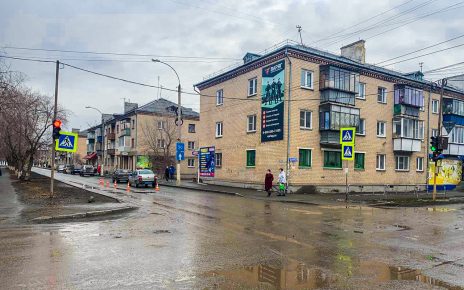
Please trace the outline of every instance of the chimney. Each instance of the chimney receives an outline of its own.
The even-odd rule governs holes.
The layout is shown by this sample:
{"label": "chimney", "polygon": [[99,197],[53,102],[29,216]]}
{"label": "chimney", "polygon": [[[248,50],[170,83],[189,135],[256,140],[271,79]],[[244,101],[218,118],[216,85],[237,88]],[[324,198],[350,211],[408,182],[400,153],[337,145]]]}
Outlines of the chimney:
{"label": "chimney", "polygon": [[365,46],[365,42],[364,40],[360,40],[355,42],[354,42],[345,46],[341,47],[341,56],[352,60],[363,64],[365,63],[365,52],[366,54]]}
{"label": "chimney", "polygon": [[124,102],[124,113],[126,113],[130,111],[138,108],[138,104],[136,103]]}

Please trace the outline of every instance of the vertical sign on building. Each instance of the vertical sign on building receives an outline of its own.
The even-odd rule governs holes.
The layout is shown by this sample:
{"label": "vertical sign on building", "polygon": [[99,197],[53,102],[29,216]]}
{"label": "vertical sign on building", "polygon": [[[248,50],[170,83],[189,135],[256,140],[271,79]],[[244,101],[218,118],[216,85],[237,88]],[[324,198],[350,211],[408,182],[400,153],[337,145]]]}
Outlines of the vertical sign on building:
{"label": "vertical sign on building", "polygon": [[284,122],[284,94],[285,80],[284,82],[285,74],[285,61],[283,60],[263,68],[262,71],[261,110],[261,142],[283,140]]}
{"label": "vertical sign on building", "polygon": [[214,161],[215,153],[215,147],[213,146],[211,147],[204,147],[200,148],[199,153],[199,175],[203,177],[214,177],[215,175],[215,159]]}

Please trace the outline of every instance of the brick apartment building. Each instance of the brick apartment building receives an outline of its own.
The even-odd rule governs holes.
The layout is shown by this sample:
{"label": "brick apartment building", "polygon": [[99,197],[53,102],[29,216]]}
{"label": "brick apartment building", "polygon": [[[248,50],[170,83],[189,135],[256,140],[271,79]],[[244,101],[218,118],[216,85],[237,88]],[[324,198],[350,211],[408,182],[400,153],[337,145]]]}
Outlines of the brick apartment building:
{"label": "brick apartment building", "polygon": [[[201,127],[201,146],[216,146],[216,177],[207,181],[214,183],[236,183],[252,185],[262,185],[266,170],[271,169],[276,179],[279,167],[287,170],[289,184],[293,186],[313,185],[322,191],[345,186],[345,165],[341,159],[341,149],[339,143],[339,130],[343,127],[356,127],[355,161],[347,161],[349,190],[362,191],[369,187],[373,190],[382,190],[388,185],[394,185],[398,191],[405,185],[423,188],[427,181],[429,136],[437,135],[440,109],[440,89],[424,79],[421,72],[405,74],[366,63],[364,41],[359,41],[341,48],[341,56],[286,41],[263,55],[246,53],[243,65],[207,78],[195,86],[201,91],[200,105]],[[451,87],[444,87],[444,97],[455,100],[464,100],[464,92]],[[464,139],[455,145],[464,148]],[[459,161],[457,154],[447,157]],[[461,119],[464,126],[464,109]]]}
{"label": "brick apartment building", "polygon": [[[138,107],[137,103],[124,103],[124,114],[103,115],[104,125],[104,135],[102,139],[101,124],[88,129],[88,160],[94,160],[95,164],[102,164],[102,160],[105,160],[104,167],[106,171],[110,172],[117,168],[133,170],[137,168],[151,167],[160,174],[164,173],[162,161],[154,157],[166,154],[175,164],[175,144],[177,140],[177,129],[175,125],[175,111],[177,104],[162,98]],[[181,162],[181,173],[183,178],[196,176],[197,160],[191,152],[199,147],[198,136],[199,114],[191,109],[183,106],[182,110],[183,120],[181,141],[185,143],[185,161]],[[104,147],[104,155],[102,150]]]}

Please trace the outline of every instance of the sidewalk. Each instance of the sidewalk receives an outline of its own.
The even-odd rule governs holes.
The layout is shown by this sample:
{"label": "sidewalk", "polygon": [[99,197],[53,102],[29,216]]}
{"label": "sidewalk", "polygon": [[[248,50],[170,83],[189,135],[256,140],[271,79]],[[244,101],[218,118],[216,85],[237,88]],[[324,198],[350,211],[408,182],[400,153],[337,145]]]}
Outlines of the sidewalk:
{"label": "sidewalk", "polygon": [[16,192],[11,183],[10,175],[7,168],[1,168],[2,172],[2,176],[0,176],[0,223],[12,222],[16,220],[23,207],[19,201],[18,201]]}
{"label": "sidewalk", "polygon": [[[160,186],[176,187],[186,189],[223,194],[231,195],[260,200],[266,200],[279,202],[295,203],[313,205],[329,205],[345,203],[345,193],[329,193],[321,194],[317,193],[311,194],[288,194],[285,196],[276,196],[276,192],[272,193],[271,197],[267,197],[267,193],[262,190],[248,189],[229,186],[225,186],[205,184],[199,184],[189,181],[182,181],[181,185],[177,186],[175,181],[171,182],[160,181]],[[356,193],[349,194],[348,199],[351,204],[361,204],[383,206],[419,206],[458,203],[464,203],[464,190],[447,191],[446,194],[438,193],[436,202],[431,201],[432,193],[420,192],[422,193],[392,193],[388,194]]]}

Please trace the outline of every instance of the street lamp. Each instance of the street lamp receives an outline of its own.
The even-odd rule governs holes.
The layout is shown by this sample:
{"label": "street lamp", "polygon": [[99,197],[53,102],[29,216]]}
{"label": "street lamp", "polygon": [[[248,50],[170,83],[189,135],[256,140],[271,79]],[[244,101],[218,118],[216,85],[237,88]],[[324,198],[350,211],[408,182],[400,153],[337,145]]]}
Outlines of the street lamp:
{"label": "street lamp", "polygon": [[87,109],[93,109],[97,111],[101,114],[101,119],[102,123],[101,127],[102,143],[102,162],[100,170],[100,176],[104,177],[104,173],[105,155],[104,130],[104,120],[102,111],[94,107],[88,106],[84,107]]}
{"label": "street lamp", "polygon": [[[174,71],[178,79],[178,96],[177,113],[176,124],[178,131],[178,142],[181,142],[181,131],[182,121],[181,100],[181,85],[179,76],[175,69],[169,64],[158,59],[152,59],[153,62],[157,63],[161,63],[167,66]],[[180,162],[179,158],[176,157],[177,161],[176,167],[176,183],[179,185],[181,181],[181,177],[180,172],[181,168],[180,166]]]}

